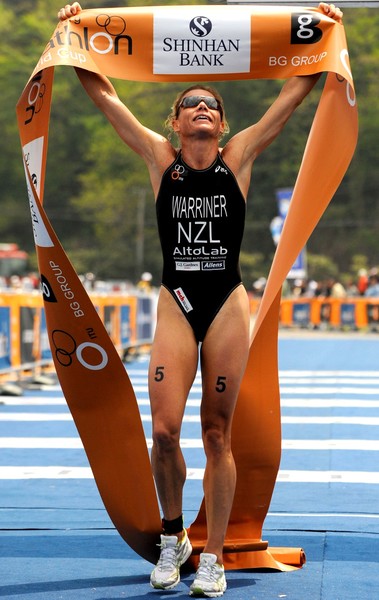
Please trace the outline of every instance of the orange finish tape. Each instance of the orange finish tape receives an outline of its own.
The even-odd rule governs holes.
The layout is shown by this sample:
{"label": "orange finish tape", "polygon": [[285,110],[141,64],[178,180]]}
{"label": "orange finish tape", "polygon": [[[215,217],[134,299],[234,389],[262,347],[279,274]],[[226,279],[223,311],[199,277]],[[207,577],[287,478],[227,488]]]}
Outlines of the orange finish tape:
{"label": "orange finish tape", "polygon": [[[48,130],[54,67],[58,65],[72,65],[118,78],[147,81],[191,81],[283,78],[325,71],[328,75],[311,131],[288,214],[256,320],[248,365],[241,387],[233,428],[233,449],[237,465],[237,488],[225,545],[226,568],[271,568],[287,570],[301,566],[303,550],[275,549],[247,550],[257,540],[261,549],[262,527],[270,502],[279,466],[281,438],[277,353],[277,335],[281,286],[287,274],[339,185],[353,154],[357,138],[357,111],[344,28],[313,8],[291,7],[182,6],[178,7],[110,8],[84,11],[76,18],[58,24],[18,102],[17,113],[26,174],[34,235],[43,287],[48,333],[60,382],[84,445],[104,504],[117,529],[131,547],[147,560],[156,561],[160,516],[148,454],[135,396],[123,365],[98,316],[54,233],[42,206],[47,152]],[[195,548],[207,537],[203,503],[190,531]],[[237,539],[243,551],[237,552]]]}

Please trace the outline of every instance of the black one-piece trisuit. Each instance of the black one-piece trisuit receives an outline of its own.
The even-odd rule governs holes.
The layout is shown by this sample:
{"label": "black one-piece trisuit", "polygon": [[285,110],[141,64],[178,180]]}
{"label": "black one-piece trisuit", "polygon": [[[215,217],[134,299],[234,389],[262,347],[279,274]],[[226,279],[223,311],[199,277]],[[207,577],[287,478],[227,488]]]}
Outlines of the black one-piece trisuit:
{"label": "black one-piece trisuit", "polygon": [[174,297],[190,324],[198,342],[203,341],[208,328],[224,303],[234,289],[241,284],[241,274],[239,264],[239,257],[245,221],[246,203],[233,173],[224,163],[220,154],[211,166],[203,170],[195,170],[184,164],[180,151],[176,159],[163,175],[156,203],[158,228],[163,255],[163,267],[162,284]]}

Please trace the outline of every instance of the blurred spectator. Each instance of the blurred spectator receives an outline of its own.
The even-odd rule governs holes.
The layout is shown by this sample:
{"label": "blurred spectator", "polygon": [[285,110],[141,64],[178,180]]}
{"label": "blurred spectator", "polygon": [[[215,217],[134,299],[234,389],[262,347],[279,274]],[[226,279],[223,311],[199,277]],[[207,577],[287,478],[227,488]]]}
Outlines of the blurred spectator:
{"label": "blurred spectator", "polygon": [[137,285],[137,288],[141,291],[147,292],[151,292],[152,290],[152,274],[148,272],[144,272],[143,274],[142,272],[141,278]]}
{"label": "blurred spectator", "polygon": [[254,296],[262,297],[264,292],[267,281],[265,277],[261,277],[254,281],[254,282],[252,286],[252,289]]}
{"label": "blurred spectator", "polygon": [[358,281],[357,285],[360,295],[364,295],[368,285],[368,279],[367,270],[365,269],[360,269],[358,272]]}
{"label": "blurred spectator", "polygon": [[23,291],[28,292],[33,291],[35,288],[34,282],[33,278],[29,276],[26,276],[21,278],[20,285]]}
{"label": "blurred spectator", "polygon": [[346,295],[349,297],[356,297],[360,295],[360,293],[358,287],[352,278],[351,278],[347,281],[346,286]]}
{"label": "blurred spectator", "polygon": [[347,294],[345,289],[343,285],[339,281],[334,278],[330,278],[328,282],[328,286],[330,291],[329,296],[333,298],[345,298]]}
{"label": "blurred spectator", "polygon": [[10,289],[14,290],[21,291],[22,286],[22,282],[20,276],[16,275],[13,275],[10,277],[9,284]]}
{"label": "blurred spectator", "polygon": [[323,297],[329,295],[329,290],[328,290],[326,282],[323,280],[318,282],[317,283],[317,284],[314,294],[317,297]]}
{"label": "blurred spectator", "polygon": [[368,279],[368,285],[364,294],[364,296],[369,297],[379,297],[379,276],[377,271],[375,270],[374,270],[370,272]]}
{"label": "blurred spectator", "polygon": [[314,280],[309,280],[305,283],[307,284],[304,287],[303,296],[305,297],[312,298],[316,296],[316,292],[318,287],[318,283]]}
{"label": "blurred spectator", "polygon": [[302,296],[304,294],[306,287],[306,283],[301,279],[295,279],[294,281],[292,293],[293,293],[293,296],[298,297]]}
{"label": "blurred spectator", "polygon": [[94,290],[96,281],[96,276],[91,272],[86,272],[82,278],[81,277],[84,288],[88,291],[91,290]]}

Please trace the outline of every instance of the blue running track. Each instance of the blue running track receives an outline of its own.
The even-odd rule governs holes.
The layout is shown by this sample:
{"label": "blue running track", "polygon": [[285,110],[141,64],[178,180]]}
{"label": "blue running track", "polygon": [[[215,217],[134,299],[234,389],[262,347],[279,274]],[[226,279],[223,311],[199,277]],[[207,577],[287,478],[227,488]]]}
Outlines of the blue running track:
{"label": "blue running track", "polygon": [[[288,573],[245,571],[228,571],[228,589],[224,597],[234,600],[379,600],[379,335],[340,335],[302,332],[292,333],[280,332],[279,355],[283,427],[283,456],[273,500],[265,524],[264,537],[271,546],[303,547],[308,557],[303,569]],[[0,597],[18,600],[99,600],[179,598],[187,597],[192,576],[186,574],[177,588],[165,593],[150,589],[149,577],[152,566],[137,555],[125,544],[114,529],[102,505],[74,425],[58,384],[39,390],[28,390],[20,397],[0,396]],[[204,465],[199,422],[200,382],[197,378],[191,392],[183,426],[182,441],[188,469],[188,479],[185,490],[185,518],[188,525],[195,518],[202,495],[201,481]],[[147,357],[126,365],[138,397],[147,439],[151,444],[151,424],[147,388]]]}

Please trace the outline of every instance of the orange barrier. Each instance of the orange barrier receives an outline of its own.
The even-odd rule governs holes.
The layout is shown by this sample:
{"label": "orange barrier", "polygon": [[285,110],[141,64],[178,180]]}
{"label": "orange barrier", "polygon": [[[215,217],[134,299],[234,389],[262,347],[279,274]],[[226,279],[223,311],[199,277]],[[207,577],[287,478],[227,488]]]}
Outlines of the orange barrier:
{"label": "orange barrier", "polygon": [[[51,359],[51,352],[46,328],[45,315],[42,298],[40,292],[16,292],[6,291],[0,294],[0,369],[15,368],[23,364]],[[303,298],[282,298],[280,306],[279,323],[280,327],[288,327],[362,330],[379,326],[379,298]],[[155,295],[143,294],[134,295],[91,293],[91,299],[112,341],[121,356],[125,348],[135,345],[152,338],[155,318]],[[250,305],[252,320],[257,315],[261,298],[251,298]]]}
{"label": "orange barrier", "polygon": [[[379,298],[362,297],[332,298],[323,297],[311,298],[282,298],[280,306],[279,319],[279,325],[283,327],[320,328],[361,330],[379,327]],[[257,314],[261,299],[251,298],[250,303],[252,318]]]}

